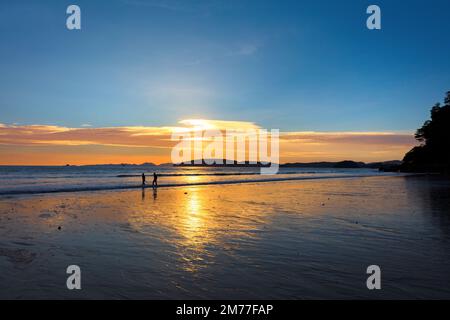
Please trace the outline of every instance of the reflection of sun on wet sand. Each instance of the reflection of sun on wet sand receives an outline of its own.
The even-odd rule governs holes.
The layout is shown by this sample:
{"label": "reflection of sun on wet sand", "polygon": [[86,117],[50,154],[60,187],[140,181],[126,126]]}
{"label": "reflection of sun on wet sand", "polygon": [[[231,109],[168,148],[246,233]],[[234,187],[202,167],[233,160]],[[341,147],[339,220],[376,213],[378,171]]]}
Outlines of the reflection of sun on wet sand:
{"label": "reflection of sun on wet sand", "polygon": [[[193,271],[206,266],[205,257],[214,257],[215,251],[207,250],[207,246],[221,246],[225,251],[229,245],[223,242],[224,238],[237,237],[251,237],[256,236],[251,231],[260,227],[264,222],[262,217],[254,218],[255,225],[249,225],[238,221],[245,220],[244,213],[237,215],[229,215],[227,211],[230,202],[220,203],[216,201],[221,197],[221,192],[226,191],[222,189],[212,190],[196,187],[190,187],[177,190],[173,195],[169,195],[170,199],[164,198],[165,194],[163,190],[158,191],[160,195],[158,201],[164,202],[151,206],[140,208],[139,214],[130,216],[128,220],[131,226],[140,232],[146,232],[146,227],[153,224],[166,229],[173,236],[172,243],[176,248],[182,264],[186,270]],[[161,206],[167,207],[168,211],[156,209]],[[212,201],[217,203],[211,206]]]}
{"label": "reflection of sun on wet sand", "polygon": [[[64,287],[67,265],[80,265],[83,276],[83,290],[77,293],[77,298],[291,298],[370,298],[375,294],[365,290],[365,267],[376,262],[382,267],[384,278],[396,280],[384,283],[383,291],[374,295],[381,298],[450,297],[450,291],[440,285],[449,281],[450,258],[449,253],[450,222],[448,210],[450,184],[445,180],[436,181],[421,177],[373,177],[369,178],[279,182],[275,183],[187,187],[158,189],[154,195],[152,189],[141,190],[92,192],[4,198],[0,199],[0,267],[2,271],[2,283],[10,289],[0,293],[2,298],[76,297]],[[415,281],[409,281],[405,275],[411,275]],[[24,280],[29,290],[23,290]]]}

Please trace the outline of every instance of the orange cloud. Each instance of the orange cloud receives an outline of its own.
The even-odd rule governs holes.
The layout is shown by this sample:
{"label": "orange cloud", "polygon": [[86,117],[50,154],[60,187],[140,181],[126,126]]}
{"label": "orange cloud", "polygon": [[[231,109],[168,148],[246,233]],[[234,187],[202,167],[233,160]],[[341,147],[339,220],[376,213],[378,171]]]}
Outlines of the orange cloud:
{"label": "orange cloud", "polygon": [[[56,126],[36,125],[12,125],[0,124],[0,164],[72,164],[170,162],[170,150],[177,143],[171,140],[171,132],[192,132],[210,129],[219,130],[237,130],[260,129],[256,123],[242,121],[230,121],[195,119],[188,119],[179,122],[178,126],[147,127],[143,126],[108,127],[100,128],[90,127],[72,128]],[[280,162],[305,161],[334,161],[348,159],[363,161],[377,161],[395,159],[401,159],[405,153],[414,145],[415,141],[411,133],[380,132],[280,132]]]}
{"label": "orange cloud", "polygon": [[414,139],[411,133],[376,132],[289,132],[282,135],[282,139],[286,141],[291,141],[319,143],[352,143],[381,144],[404,145],[409,145],[414,144]]}

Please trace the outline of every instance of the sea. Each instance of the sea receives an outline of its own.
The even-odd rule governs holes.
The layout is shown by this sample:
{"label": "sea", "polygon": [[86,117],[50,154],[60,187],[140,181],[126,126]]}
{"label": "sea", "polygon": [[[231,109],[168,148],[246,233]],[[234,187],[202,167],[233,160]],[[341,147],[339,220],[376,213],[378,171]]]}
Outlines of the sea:
{"label": "sea", "polygon": [[146,186],[151,186],[154,172],[158,175],[158,187],[167,187],[215,184],[228,184],[256,182],[265,182],[291,180],[339,178],[343,177],[357,177],[387,175],[395,175],[395,173],[386,173],[373,169],[299,168],[280,168],[276,175],[262,175],[260,168],[244,167],[188,167],[145,165],[88,165],[86,166],[0,166],[0,195],[20,195],[46,193],[92,191],[121,189],[142,188],[142,172],[146,175]]}

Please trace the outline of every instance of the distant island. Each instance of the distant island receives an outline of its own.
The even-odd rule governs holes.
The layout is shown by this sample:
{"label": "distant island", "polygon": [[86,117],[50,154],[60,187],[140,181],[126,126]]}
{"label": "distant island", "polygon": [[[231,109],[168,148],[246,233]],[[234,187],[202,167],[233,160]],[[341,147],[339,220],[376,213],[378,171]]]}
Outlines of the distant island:
{"label": "distant island", "polygon": [[[312,162],[304,163],[300,162],[280,164],[279,166],[283,168],[365,168],[378,169],[382,171],[398,171],[403,162],[399,160],[394,160],[382,162],[376,162],[370,163],[358,162],[350,160],[343,160],[345,161],[331,162]],[[201,159],[203,160],[191,160],[191,161],[178,164],[174,164],[174,166],[187,167],[206,167],[204,166],[213,167],[267,167],[272,164],[255,163],[231,161],[228,164],[225,159],[214,161],[217,163],[211,164],[206,163],[212,163],[214,159],[207,160]]]}
{"label": "distant island", "polygon": [[206,167],[204,166],[211,167],[258,167],[256,168],[265,167],[270,167],[272,163],[264,163],[258,162],[254,163],[248,162],[250,161],[239,162],[235,160],[219,159],[196,159],[198,160],[193,160],[177,164],[173,164],[173,166],[180,167],[193,167],[191,166],[200,167]]}
{"label": "distant island", "polygon": [[75,165],[67,164],[63,166],[67,167],[142,167],[153,166],[157,166],[156,164],[149,162],[145,162],[147,163],[137,164],[124,163],[116,164],[95,164],[79,165]]}
{"label": "distant island", "polygon": [[381,162],[370,162],[372,163],[357,162],[350,160],[343,160],[345,161],[333,162],[321,162],[299,163],[290,163],[282,164],[281,167],[289,167],[322,168],[365,168],[378,169],[382,171],[394,171],[398,170],[403,161],[398,160],[394,160]]}
{"label": "distant island", "polygon": [[[111,167],[115,168],[120,167],[168,167],[220,167],[237,168],[242,167],[255,168],[268,167],[272,164],[260,163],[262,162],[255,163],[231,161],[233,163],[227,163],[226,160],[218,161],[213,164],[207,164],[213,161],[197,160],[198,161],[193,160],[188,162],[178,164],[168,163],[162,163],[158,165],[150,162],[139,164],[124,163],[118,164],[102,164],[80,165],[73,165],[67,164],[63,167]],[[320,162],[305,162],[307,163],[300,162],[279,164],[279,166],[283,168],[364,168],[378,169],[381,171],[399,171],[403,163],[401,160],[395,160],[380,162],[375,162],[367,163],[348,160],[333,162],[328,162],[324,161]]]}

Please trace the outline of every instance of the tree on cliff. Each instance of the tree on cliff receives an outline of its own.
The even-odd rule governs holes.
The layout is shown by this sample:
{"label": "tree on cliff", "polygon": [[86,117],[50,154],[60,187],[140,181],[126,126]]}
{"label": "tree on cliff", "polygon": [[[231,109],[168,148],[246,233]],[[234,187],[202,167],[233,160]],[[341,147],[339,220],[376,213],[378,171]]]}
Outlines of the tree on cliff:
{"label": "tree on cliff", "polygon": [[450,91],[448,91],[443,106],[438,102],[431,110],[431,119],[426,121],[423,126],[416,131],[415,138],[422,144],[410,150],[405,156],[403,160],[402,171],[425,172],[431,172],[450,173]]}

